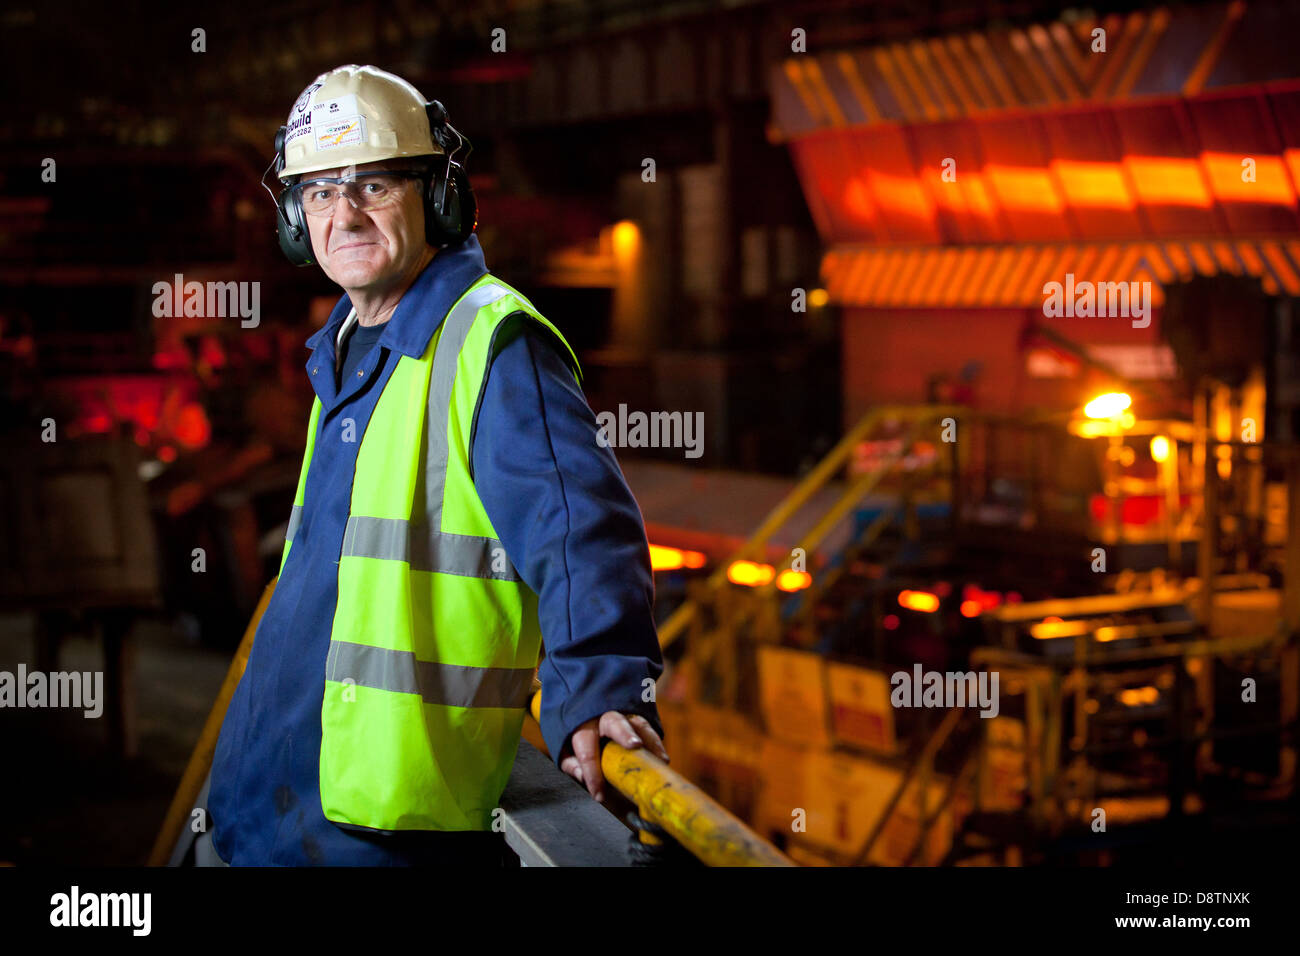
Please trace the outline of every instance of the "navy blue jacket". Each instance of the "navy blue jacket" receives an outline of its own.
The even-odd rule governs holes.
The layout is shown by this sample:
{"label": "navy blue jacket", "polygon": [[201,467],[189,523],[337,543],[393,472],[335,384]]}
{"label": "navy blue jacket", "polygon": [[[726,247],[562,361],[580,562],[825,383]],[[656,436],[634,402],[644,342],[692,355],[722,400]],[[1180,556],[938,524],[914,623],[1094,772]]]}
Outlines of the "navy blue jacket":
{"label": "navy blue jacket", "polygon": [[[476,236],[466,242],[440,251],[407,291],[378,340],[363,357],[349,355],[349,373],[335,386],[335,338],[352,305],[346,295],[307,345],[313,350],[306,369],[322,406],[299,526],[277,586],[258,628],[248,665],[228,709],[214,757],[209,805],[216,851],[230,864],[324,864],[391,865],[445,863],[458,848],[483,849],[489,833],[381,832],[338,826],[322,816],[318,778],[326,652],[337,599],[337,572],[359,443],[399,353],[419,357],[454,301],[487,271]],[[519,312],[499,332],[470,452],[474,483],[495,530],[524,581],[537,593],[545,655],[538,672],[545,689],[540,729],[556,764],[576,727],[609,710],[642,714],[662,733],[655,703],[643,700],[645,681],[661,675],[662,660],[652,614],[654,586],[642,516],[611,450],[596,441],[598,425],[551,332]],[[349,419],[357,440],[340,440]]]}

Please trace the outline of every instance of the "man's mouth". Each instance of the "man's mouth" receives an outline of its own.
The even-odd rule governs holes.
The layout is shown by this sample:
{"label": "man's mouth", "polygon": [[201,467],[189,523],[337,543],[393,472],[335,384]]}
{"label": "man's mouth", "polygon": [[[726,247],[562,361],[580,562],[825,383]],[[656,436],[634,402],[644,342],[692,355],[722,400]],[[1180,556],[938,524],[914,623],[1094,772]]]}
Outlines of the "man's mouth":
{"label": "man's mouth", "polygon": [[346,249],[376,244],[372,242],[353,242],[338,246],[334,248],[333,252],[337,252]]}

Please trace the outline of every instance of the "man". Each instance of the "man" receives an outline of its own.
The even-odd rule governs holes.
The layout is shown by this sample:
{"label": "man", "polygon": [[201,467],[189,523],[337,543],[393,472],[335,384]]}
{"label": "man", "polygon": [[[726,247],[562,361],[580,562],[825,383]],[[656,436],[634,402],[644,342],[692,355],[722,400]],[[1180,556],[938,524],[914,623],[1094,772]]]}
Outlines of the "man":
{"label": "man", "polygon": [[542,733],[557,764],[603,801],[599,751],[602,737],[667,758],[651,689],[663,666],[652,617],[653,583],[641,514],[579,388],[580,368],[565,339],[521,294],[487,272],[474,229],[472,194],[455,156],[464,142],[441,109],[397,76],[369,67],[346,66],[322,75],[300,96],[276,142],[281,246],[295,263],[316,263],[345,293],[323,328],[308,340],[307,372],[315,392],[303,465],[276,589],[259,626],[246,671],[232,699],[214,757],[209,805],[215,850],[227,864],[499,864],[503,842],[491,824],[514,757],[541,642]]}

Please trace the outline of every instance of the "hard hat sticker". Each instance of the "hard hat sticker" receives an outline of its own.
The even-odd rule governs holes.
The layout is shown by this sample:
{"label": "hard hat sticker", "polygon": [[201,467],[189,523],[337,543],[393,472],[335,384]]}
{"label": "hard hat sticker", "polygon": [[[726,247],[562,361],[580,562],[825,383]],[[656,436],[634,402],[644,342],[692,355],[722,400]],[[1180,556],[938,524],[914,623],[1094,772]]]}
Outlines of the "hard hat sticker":
{"label": "hard hat sticker", "polygon": [[316,135],[316,145],[318,150],[325,150],[343,146],[353,145],[362,143],[365,139],[363,119],[358,114],[335,121],[325,123],[318,128]]}
{"label": "hard hat sticker", "polygon": [[312,84],[304,90],[295,104],[286,123],[286,145],[310,133],[312,128],[312,121],[314,110],[309,108],[313,94],[321,87],[321,83],[317,82]]}
{"label": "hard hat sticker", "polygon": [[296,102],[294,108],[295,113],[302,113],[306,111],[311,100],[313,93],[323,85],[317,82],[307,87]]}
{"label": "hard hat sticker", "polygon": [[329,121],[340,120],[345,118],[359,115],[362,111],[357,106],[355,94],[348,94],[332,99],[320,101],[312,105],[313,122],[319,125]]}
{"label": "hard hat sticker", "polygon": [[310,111],[293,114],[287,125],[285,144],[290,143],[297,139],[310,133],[312,116]]}

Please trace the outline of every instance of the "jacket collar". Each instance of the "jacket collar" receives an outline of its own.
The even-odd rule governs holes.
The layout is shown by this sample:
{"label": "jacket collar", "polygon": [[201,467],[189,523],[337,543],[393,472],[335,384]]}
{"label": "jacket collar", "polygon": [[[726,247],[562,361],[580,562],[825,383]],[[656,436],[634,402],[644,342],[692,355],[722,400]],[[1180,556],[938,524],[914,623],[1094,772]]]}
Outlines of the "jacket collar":
{"label": "jacket collar", "polygon": [[[484,257],[476,235],[472,234],[463,243],[441,248],[404,294],[378,341],[379,345],[413,358],[422,356],[443,319],[464,292],[487,273]],[[335,306],[324,326],[306,340],[306,346],[314,350],[323,349],[333,359],[338,330],[352,309],[350,298],[345,294]]]}

